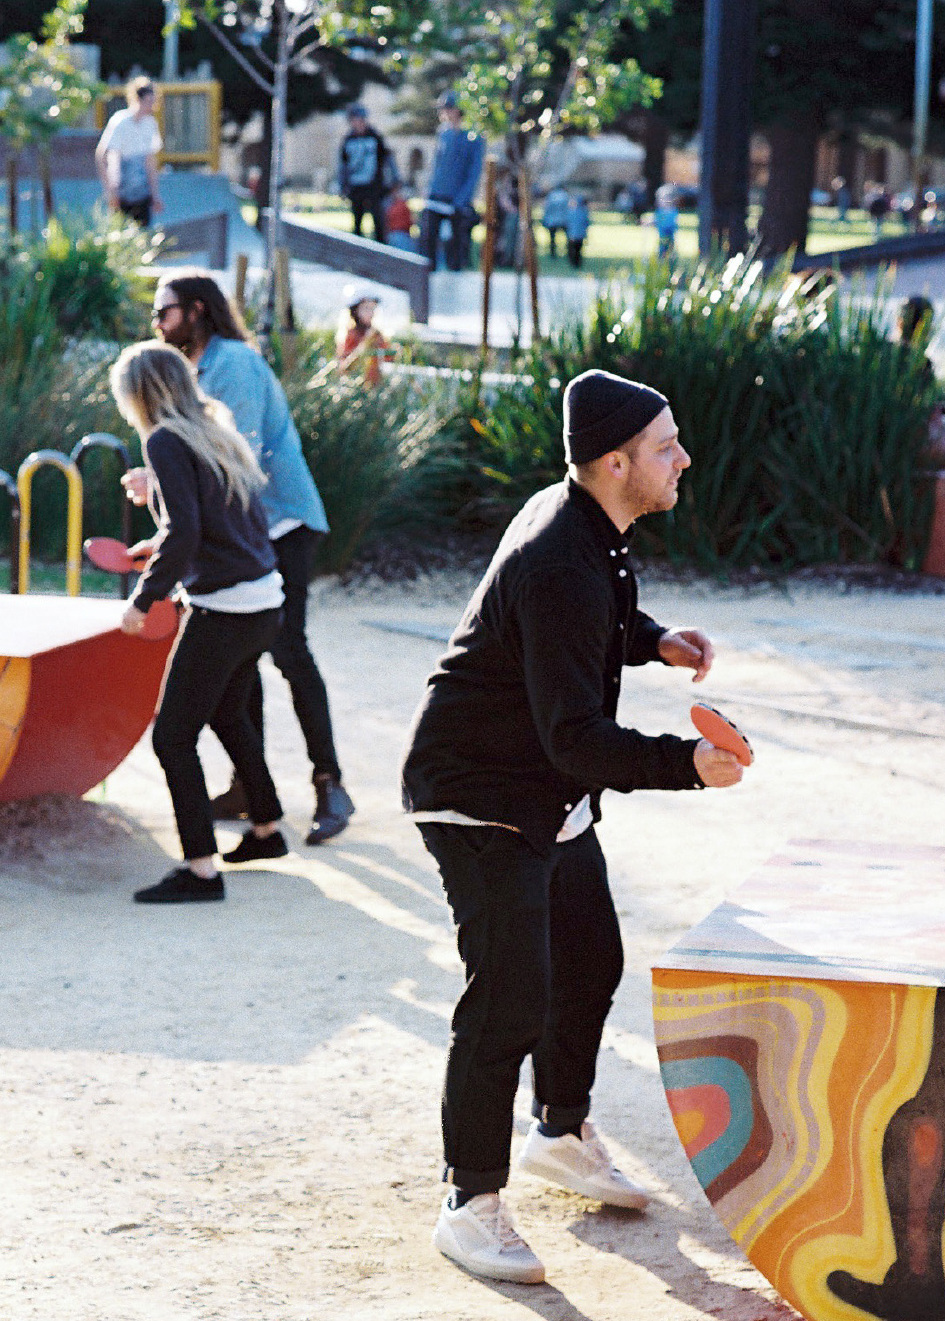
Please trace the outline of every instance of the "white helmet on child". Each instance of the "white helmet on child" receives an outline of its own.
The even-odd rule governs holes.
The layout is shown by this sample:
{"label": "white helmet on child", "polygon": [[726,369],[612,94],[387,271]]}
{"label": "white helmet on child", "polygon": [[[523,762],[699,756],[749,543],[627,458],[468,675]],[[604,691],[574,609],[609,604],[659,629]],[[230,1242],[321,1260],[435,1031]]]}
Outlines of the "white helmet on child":
{"label": "white helmet on child", "polygon": [[365,301],[372,301],[379,304],[382,300],[377,286],[367,280],[361,279],[347,282],[342,289],[342,298],[344,306],[350,309]]}

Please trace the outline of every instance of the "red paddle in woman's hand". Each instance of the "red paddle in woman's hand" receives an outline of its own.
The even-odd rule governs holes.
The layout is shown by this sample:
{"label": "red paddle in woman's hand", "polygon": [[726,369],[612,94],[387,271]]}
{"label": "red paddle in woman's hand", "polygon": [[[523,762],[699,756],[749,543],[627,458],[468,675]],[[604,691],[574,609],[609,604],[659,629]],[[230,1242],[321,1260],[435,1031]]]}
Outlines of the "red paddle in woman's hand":
{"label": "red paddle in woman's hand", "polygon": [[738,729],[734,723],[714,708],[705,703],[700,702],[693,705],[690,712],[692,721],[700,735],[716,747],[734,754],[742,766],[750,766],[755,758],[748,740]]}
{"label": "red paddle in woman's hand", "polygon": [[174,603],[168,599],[163,599],[154,603],[148,611],[141,630],[136,636],[148,641],[156,641],[168,636],[177,631],[180,618],[178,610]]}
{"label": "red paddle in woman's hand", "polygon": [[121,541],[108,537],[94,537],[86,540],[83,545],[84,553],[92,565],[101,570],[118,574],[127,574],[141,572],[148,558],[132,559],[128,552],[128,547]]}

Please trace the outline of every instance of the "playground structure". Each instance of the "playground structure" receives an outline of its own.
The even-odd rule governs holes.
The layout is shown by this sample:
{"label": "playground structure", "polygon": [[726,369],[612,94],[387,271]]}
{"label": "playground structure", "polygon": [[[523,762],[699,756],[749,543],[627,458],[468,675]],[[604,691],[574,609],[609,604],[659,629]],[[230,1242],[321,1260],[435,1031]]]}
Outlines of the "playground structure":
{"label": "playground structure", "polygon": [[945,1199],[945,973],[940,895],[945,849],[795,841],[669,951],[653,970],[654,1023],[662,1077],[675,1127],[695,1172],[718,1216],[755,1266],[808,1321],[850,1321],[857,1317],[931,1321],[945,1312],[942,1242]]}
{"label": "playground structure", "polygon": [[[81,598],[82,468],[87,455],[97,447],[116,452],[126,472],[131,459],[120,439],[102,432],[83,437],[70,455],[50,450],[34,452],[22,462],[15,483],[8,473],[0,472],[0,482],[11,498],[11,591],[3,610],[0,637],[0,802],[54,793],[81,796],[103,780],[124,759],[147,728],[156,708],[165,664],[177,630],[176,608],[165,600],[151,609],[147,637],[125,635],[119,628],[129,577],[120,579],[120,600]],[[27,593],[29,584],[32,483],[35,472],[48,465],[64,473],[68,492],[67,539],[67,597]],[[123,513],[125,540],[130,538],[130,506]]]}

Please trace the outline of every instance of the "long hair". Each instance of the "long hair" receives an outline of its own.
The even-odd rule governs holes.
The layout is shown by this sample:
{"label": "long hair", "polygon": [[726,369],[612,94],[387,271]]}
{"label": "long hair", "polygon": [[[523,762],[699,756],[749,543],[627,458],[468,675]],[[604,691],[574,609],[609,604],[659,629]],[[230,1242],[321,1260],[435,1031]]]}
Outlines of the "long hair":
{"label": "long hair", "polygon": [[198,302],[203,306],[203,323],[208,335],[217,335],[223,338],[253,343],[252,337],[238,309],[232,304],[216,281],[209,273],[198,268],[190,268],[174,273],[160,280],[159,288],[171,288],[185,315]]}
{"label": "long hair", "polygon": [[261,488],[266,480],[248,443],[235,427],[231,412],[219,401],[208,398],[197,386],[194,371],[187,359],[177,348],[158,341],[149,341],[126,348],[111,368],[110,385],[118,407],[125,418],[143,437],[162,425],[180,438],[198,458],[207,464],[225,487],[227,503],[235,496],[246,509],[253,492]]}

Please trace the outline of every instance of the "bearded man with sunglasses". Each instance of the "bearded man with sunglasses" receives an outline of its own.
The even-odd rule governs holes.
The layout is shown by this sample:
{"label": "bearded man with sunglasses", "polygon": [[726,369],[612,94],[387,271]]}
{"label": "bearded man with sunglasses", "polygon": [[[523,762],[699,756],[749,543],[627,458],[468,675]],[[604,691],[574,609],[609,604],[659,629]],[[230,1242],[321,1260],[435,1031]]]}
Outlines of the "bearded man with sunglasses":
{"label": "bearded man with sunglasses", "polygon": [[[324,507],[304,456],[283,389],[268,364],[253,346],[242,318],[211,275],[201,270],[186,270],[163,278],[156,289],[152,322],[158,338],[180,349],[197,368],[198,381],[204,393],[223,402],[231,410],[237,427],[251,445],[268,480],[261,494],[285,595],[282,627],[270,654],[287,681],[313,769],[315,809],[307,844],[321,844],[343,831],[356,808],[343,785],[335,747],[326,688],[310,650],[306,634],[306,605],[313,553],[319,537],[329,531]],[[229,788],[212,802],[215,820],[238,819],[246,815],[247,806],[242,786],[235,776]],[[129,498],[140,505],[147,498],[143,469],[135,469],[122,479]],[[261,735],[263,728],[262,684],[258,674],[248,710]]]}

